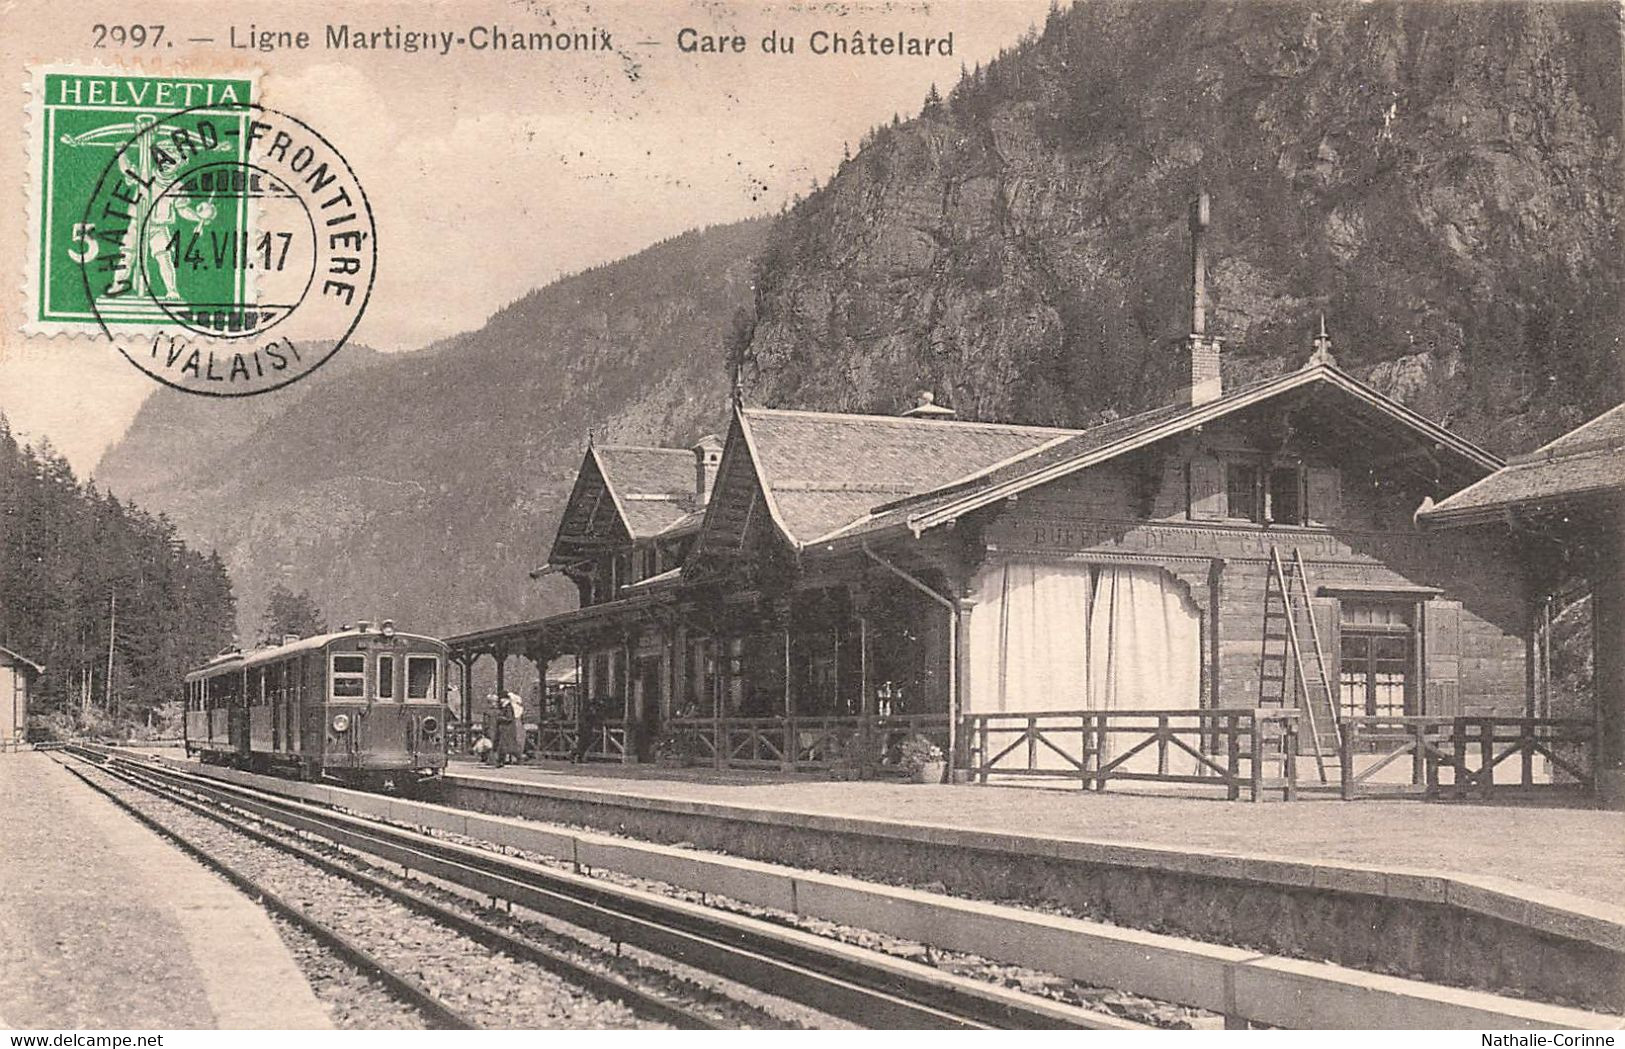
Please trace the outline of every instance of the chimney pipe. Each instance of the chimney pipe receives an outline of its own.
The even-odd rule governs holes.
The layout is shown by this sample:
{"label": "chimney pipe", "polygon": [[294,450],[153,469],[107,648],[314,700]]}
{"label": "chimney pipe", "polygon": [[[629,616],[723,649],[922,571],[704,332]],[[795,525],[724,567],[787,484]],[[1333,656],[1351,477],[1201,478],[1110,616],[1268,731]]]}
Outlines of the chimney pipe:
{"label": "chimney pipe", "polygon": [[708,503],[715,482],[717,469],[720,463],[723,447],[721,440],[715,435],[705,435],[691,449],[695,457],[695,486],[694,501],[696,509],[704,508]]}
{"label": "chimney pipe", "polygon": [[1190,222],[1192,253],[1192,297],[1190,333],[1194,336],[1205,335],[1206,307],[1205,271],[1206,267],[1205,240],[1204,234],[1210,223],[1210,200],[1206,191],[1200,192],[1191,207]]}
{"label": "chimney pipe", "polygon": [[1206,335],[1207,294],[1205,284],[1206,256],[1205,235],[1211,220],[1209,195],[1203,190],[1192,204],[1190,216],[1191,246],[1191,324],[1188,342],[1189,367],[1188,394],[1191,405],[1197,406],[1211,402],[1222,396],[1222,381],[1220,363],[1220,339]]}

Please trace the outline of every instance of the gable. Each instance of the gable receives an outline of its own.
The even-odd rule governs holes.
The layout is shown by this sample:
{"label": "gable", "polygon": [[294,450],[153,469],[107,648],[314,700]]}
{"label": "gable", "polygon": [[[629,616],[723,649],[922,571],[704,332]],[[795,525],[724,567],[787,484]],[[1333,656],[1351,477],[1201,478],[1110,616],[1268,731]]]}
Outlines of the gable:
{"label": "gable", "polygon": [[772,492],[762,485],[758,468],[741,415],[736,412],[730,427],[715,482],[695,544],[683,566],[683,581],[692,585],[756,575],[766,569],[793,565],[794,548],[778,522]]}
{"label": "gable", "polygon": [[560,521],[548,560],[549,564],[562,565],[593,556],[599,552],[630,543],[631,536],[593,449],[588,448]]}
{"label": "gable", "polygon": [[957,519],[967,513],[1038,488],[1087,469],[1218,424],[1241,413],[1276,419],[1273,429],[1291,431],[1306,426],[1335,429],[1348,457],[1364,457],[1385,469],[1426,476],[1441,491],[1452,491],[1481,477],[1501,464],[1494,456],[1328,365],[1312,365],[1299,371],[1255,383],[1200,406],[1174,405],[1110,423],[1038,448],[999,467],[945,487],[878,508],[821,541],[822,549],[833,551],[885,533],[905,530],[916,535]]}

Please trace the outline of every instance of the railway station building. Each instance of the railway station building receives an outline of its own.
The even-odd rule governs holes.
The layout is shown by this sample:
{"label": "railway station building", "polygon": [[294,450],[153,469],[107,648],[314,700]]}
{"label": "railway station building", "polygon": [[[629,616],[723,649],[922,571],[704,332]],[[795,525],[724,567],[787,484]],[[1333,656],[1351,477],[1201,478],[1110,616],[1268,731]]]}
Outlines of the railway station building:
{"label": "railway station building", "polygon": [[1625,804],[1625,405],[1620,405],[1544,446],[1509,462],[1501,469],[1417,515],[1424,526],[1437,530],[1501,528],[1523,543],[1534,558],[1545,555],[1549,578],[1579,577],[1591,596],[1593,659],[1593,700],[1597,739],[1596,777],[1599,794],[1614,808]]}
{"label": "railway station building", "polygon": [[[1531,654],[1543,593],[1523,543],[1497,523],[1466,522],[1449,530],[1419,528],[1415,515],[1494,473],[1499,459],[1342,372],[1322,336],[1301,369],[1229,390],[1221,387],[1218,340],[1192,335],[1178,398],[1160,409],[1081,430],[962,421],[927,397],[898,417],[736,407],[726,434],[684,449],[589,446],[544,571],[564,573],[579,589],[578,611],[452,638],[454,659],[578,656],[582,699],[575,709],[541,711],[541,753],[650,762],[680,736],[687,756],[722,766],[798,768],[836,762],[855,745],[884,749],[904,733],[932,738],[963,767],[992,766],[1001,731],[1027,748],[1027,771],[1098,768],[1130,745],[1084,715],[1159,711],[1161,741],[1117,766],[1162,776],[1207,775],[1228,743],[1221,722],[1190,717],[1196,710],[1289,710],[1298,752],[1336,759],[1340,726],[1357,719],[1524,717],[1535,712]],[[1075,728],[1010,736],[1029,714],[1059,727],[1061,714],[1078,716]]]}

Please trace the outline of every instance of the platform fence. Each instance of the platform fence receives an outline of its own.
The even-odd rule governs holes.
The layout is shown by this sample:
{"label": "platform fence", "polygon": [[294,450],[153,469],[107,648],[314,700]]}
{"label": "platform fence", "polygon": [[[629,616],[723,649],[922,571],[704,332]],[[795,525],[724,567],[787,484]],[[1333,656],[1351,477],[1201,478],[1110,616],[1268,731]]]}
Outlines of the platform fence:
{"label": "platform fence", "polygon": [[[1446,795],[1487,799],[1508,791],[1539,793],[1552,791],[1589,792],[1594,788],[1594,724],[1582,719],[1488,716],[1424,717],[1354,717],[1342,719],[1341,792],[1346,800],[1400,792],[1435,797]],[[1381,774],[1386,770],[1409,765],[1409,782]]]}
{"label": "platform fence", "polygon": [[668,720],[662,752],[684,764],[721,769],[748,769],[794,771],[844,771],[856,776],[881,776],[903,772],[902,747],[913,737],[924,737],[947,753],[950,734],[948,715],[904,714],[900,715],[778,717],[694,717]]}
{"label": "platform fence", "polygon": [[1174,708],[1146,710],[1077,710],[967,714],[961,725],[962,766],[975,783],[1025,778],[1074,780],[1083,788],[1104,791],[1111,782],[1165,783],[1221,787],[1229,799],[1261,800],[1275,791],[1288,800],[1296,796],[1299,710],[1273,708]]}

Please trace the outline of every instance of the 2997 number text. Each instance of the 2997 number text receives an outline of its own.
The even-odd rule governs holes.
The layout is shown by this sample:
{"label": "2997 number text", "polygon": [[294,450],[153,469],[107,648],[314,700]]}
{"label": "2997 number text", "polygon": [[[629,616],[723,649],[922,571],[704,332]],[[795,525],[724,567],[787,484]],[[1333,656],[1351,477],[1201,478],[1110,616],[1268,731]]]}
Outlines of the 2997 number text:
{"label": "2997 number text", "polygon": [[97,23],[92,28],[94,48],[117,47],[158,47],[166,28],[163,24],[106,25]]}

